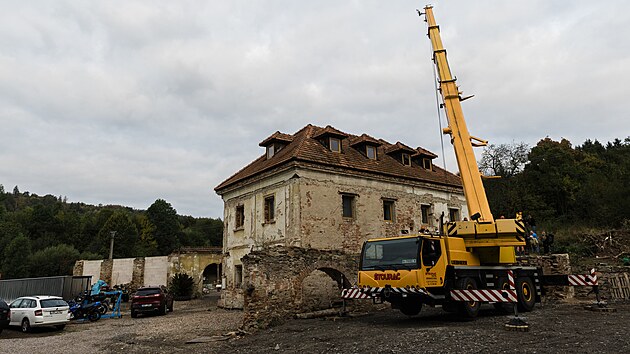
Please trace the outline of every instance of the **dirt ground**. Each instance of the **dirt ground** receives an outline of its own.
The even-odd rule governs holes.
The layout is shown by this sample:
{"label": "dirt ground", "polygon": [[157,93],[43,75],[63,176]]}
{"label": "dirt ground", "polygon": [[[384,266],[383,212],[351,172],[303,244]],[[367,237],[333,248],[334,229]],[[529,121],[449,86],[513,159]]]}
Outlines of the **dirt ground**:
{"label": "dirt ground", "polygon": [[552,353],[564,352],[581,353],[615,353],[628,352],[630,345],[630,305],[616,305],[617,312],[594,312],[585,310],[582,304],[574,303],[539,306],[532,312],[525,315],[530,327],[529,332],[514,332],[505,330],[504,326],[510,316],[498,315],[491,306],[486,305],[476,320],[467,322],[458,320],[456,316],[433,308],[424,309],[417,317],[407,317],[394,310],[387,310],[359,317],[333,320],[329,319],[293,320],[283,325],[222,344],[215,352],[253,353],[270,352],[295,353],[364,353],[368,352],[389,353],[421,352],[444,353],[495,353],[499,352]]}
{"label": "dirt ground", "polygon": [[[245,335],[237,335],[242,319],[242,312],[216,309],[216,297],[188,302],[176,303],[174,312],[164,316],[149,316],[132,320],[127,314],[122,319],[104,319],[95,323],[71,324],[63,332],[42,329],[30,334],[23,334],[15,329],[5,330],[0,336],[0,353],[83,353],[87,352],[124,353],[349,353],[375,352],[380,353],[425,352],[450,353],[494,353],[498,352],[553,353],[561,352],[584,353],[604,353],[627,352],[630,347],[630,304],[609,305],[618,312],[594,312],[583,309],[584,303],[545,304],[542,308],[539,303],[533,312],[525,314],[530,326],[530,332],[511,332],[503,329],[510,316],[498,315],[491,306],[485,305],[475,321],[461,321],[455,316],[438,309],[424,308],[418,316],[408,317],[395,310],[386,310],[351,317],[322,319],[291,320],[282,325]],[[204,343],[186,344],[192,339],[201,339]]]}

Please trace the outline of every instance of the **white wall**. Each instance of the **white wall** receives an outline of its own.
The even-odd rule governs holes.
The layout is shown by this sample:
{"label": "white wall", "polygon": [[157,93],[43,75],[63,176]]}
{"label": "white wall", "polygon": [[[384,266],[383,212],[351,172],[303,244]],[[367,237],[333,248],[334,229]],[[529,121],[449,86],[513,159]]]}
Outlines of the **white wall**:
{"label": "white wall", "polygon": [[91,284],[93,284],[100,279],[100,273],[102,260],[85,260],[83,266],[83,276],[92,276],[91,280]]}
{"label": "white wall", "polygon": [[162,256],[160,257],[146,257],[145,260],[144,276],[144,280],[143,284],[146,286],[153,285],[168,285],[168,279],[167,274],[169,267],[168,256]]}
{"label": "white wall", "polygon": [[132,282],[133,266],[134,258],[128,258],[124,259],[113,259],[112,272],[111,285],[124,284]]}

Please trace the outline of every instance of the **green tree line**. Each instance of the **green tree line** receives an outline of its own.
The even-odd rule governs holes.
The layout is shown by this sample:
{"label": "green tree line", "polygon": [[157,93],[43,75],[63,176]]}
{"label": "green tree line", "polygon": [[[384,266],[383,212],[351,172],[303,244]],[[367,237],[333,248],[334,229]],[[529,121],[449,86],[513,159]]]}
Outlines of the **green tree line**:
{"label": "green tree line", "polygon": [[158,199],[146,210],[137,210],[122,206],[97,206],[80,203],[68,203],[66,198],[50,195],[40,196],[26,192],[20,192],[17,186],[9,193],[0,183],[0,278],[4,279],[28,277],[62,275],[71,274],[74,263],[79,259],[101,259],[109,257],[110,241],[113,232],[115,238],[113,253],[114,258],[166,255],[181,247],[222,246],[223,223],[220,219],[206,218],[198,218],[178,215],[171,204],[162,199]]}
{"label": "green tree line", "polygon": [[587,140],[581,145],[574,146],[566,139],[555,141],[546,137],[530,149],[522,143],[491,145],[485,149],[479,162],[480,168],[485,174],[502,176],[498,179],[485,179],[484,184],[492,211],[495,216],[514,217],[515,213],[521,211],[526,215],[530,215],[539,223],[555,228],[577,227],[618,228],[630,222],[630,138],[616,140],[603,144],[597,141]]}

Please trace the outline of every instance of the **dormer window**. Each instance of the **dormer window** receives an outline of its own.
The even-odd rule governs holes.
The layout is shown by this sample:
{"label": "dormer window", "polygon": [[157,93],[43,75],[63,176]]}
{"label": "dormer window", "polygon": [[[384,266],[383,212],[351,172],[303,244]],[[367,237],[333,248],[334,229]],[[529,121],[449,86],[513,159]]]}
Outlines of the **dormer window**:
{"label": "dormer window", "polygon": [[366,148],[366,155],[369,159],[376,160],[377,158],[377,151],[375,146],[367,145]]}
{"label": "dormer window", "polygon": [[341,140],[337,138],[333,137],[330,137],[329,140],[329,147],[332,152],[341,152]]}
{"label": "dormer window", "polygon": [[411,159],[410,155],[406,153],[403,153],[401,154],[402,158],[402,164],[407,166],[411,166]]}
{"label": "dormer window", "polygon": [[431,159],[427,158],[423,158],[423,167],[424,169],[431,170],[432,168],[432,163]]}
{"label": "dormer window", "polygon": [[290,145],[293,140],[293,137],[289,135],[281,133],[277,131],[269,137],[262,141],[258,146],[265,147],[266,151],[266,160],[271,158],[286,146]]}
{"label": "dormer window", "polygon": [[275,152],[275,148],[273,144],[268,146],[267,147],[267,155],[266,153],[267,159],[269,159],[274,156]]}

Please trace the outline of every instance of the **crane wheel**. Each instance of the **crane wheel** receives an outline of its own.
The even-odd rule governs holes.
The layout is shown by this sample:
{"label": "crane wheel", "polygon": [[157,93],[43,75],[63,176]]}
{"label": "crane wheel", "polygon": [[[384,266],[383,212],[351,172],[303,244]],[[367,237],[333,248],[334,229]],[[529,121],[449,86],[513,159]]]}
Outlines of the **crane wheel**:
{"label": "crane wheel", "polygon": [[400,306],[400,311],[405,315],[410,316],[414,316],[421,312],[422,304],[419,299],[415,299],[415,301],[412,299],[408,299],[404,301],[403,301]]}
{"label": "crane wheel", "polygon": [[[462,302],[458,304],[458,311],[461,316],[465,318],[471,319],[477,317],[481,303],[474,301],[470,301],[468,302]],[[469,277],[465,277],[458,280],[456,286],[457,289],[466,290],[474,290],[478,288],[476,282],[473,278]]]}
{"label": "crane wheel", "polygon": [[[503,314],[508,314],[512,312],[513,310],[513,304],[511,303],[499,302],[493,304],[493,306],[498,313]],[[497,289],[502,290],[509,290],[510,288],[509,283],[507,277],[499,277],[497,280]]]}
{"label": "crane wheel", "polygon": [[535,305],[536,295],[534,285],[532,279],[529,277],[518,277],[516,281],[516,286],[518,302],[517,301],[518,310],[522,312],[528,312],[532,311]]}

